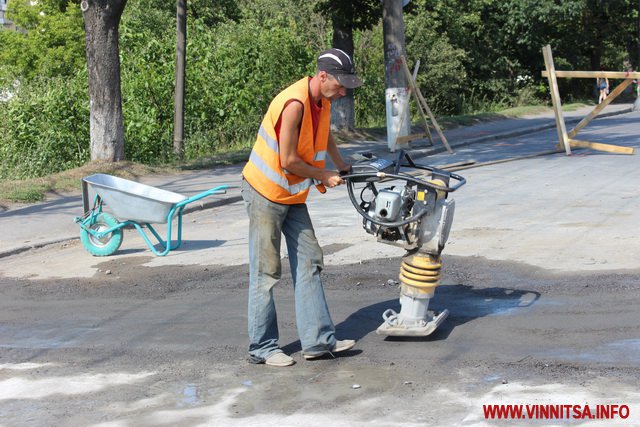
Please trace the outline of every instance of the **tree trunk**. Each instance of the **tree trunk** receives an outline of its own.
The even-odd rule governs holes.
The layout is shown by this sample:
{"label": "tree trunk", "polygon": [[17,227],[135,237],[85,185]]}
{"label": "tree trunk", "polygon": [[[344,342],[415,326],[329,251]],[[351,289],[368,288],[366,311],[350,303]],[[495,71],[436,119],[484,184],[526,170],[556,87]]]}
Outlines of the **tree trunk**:
{"label": "tree trunk", "polygon": [[[354,89],[348,89],[346,96],[332,102],[331,111],[331,126],[332,130],[343,131],[353,131],[355,126],[354,115]],[[346,52],[353,59],[354,46],[353,43],[353,32],[352,23],[349,17],[342,17],[334,14],[332,18],[333,32],[333,40],[332,47],[340,49]]]}
{"label": "tree trunk", "polygon": [[114,162],[124,160],[124,134],[122,110],[118,31],[121,16],[127,0],[82,0],[81,5],[83,12],[85,31],[90,109],[90,142],[91,160],[97,160]]}

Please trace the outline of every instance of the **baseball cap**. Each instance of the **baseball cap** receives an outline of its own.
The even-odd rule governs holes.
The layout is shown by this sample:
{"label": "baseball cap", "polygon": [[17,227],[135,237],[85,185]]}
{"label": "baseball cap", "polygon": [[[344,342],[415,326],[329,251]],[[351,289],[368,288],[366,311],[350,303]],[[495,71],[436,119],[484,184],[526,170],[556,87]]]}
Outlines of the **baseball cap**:
{"label": "baseball cap", "polygon": [[362,85],[362,81],[358,77],[355,72],[355,68],[351,58],[345,51],[335,48],[331,48],[320,53],[317,59],[317,63],[318,71],[325,71],[333,76],[339,81],[341,85],[349,89],[357,88]]}

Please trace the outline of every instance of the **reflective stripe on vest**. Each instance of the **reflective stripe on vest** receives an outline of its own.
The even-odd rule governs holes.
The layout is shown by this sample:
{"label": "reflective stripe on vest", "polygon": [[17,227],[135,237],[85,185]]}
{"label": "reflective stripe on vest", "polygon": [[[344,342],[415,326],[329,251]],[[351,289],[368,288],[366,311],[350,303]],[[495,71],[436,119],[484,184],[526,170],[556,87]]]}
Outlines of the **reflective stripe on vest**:
{"label": "reflective stripe on vest", "polygon": [[266,165],[262,159],[253,150],[249,158],[259,170],[271,181],[289,192],[289,194],[294,195],[309,188],[312,184],[312,180],[308,178],[298,184],[290,185],[287,179],[286,179]]}
{"label": "reflective stripe on vest", "polygon": [[263,125],[261,125],[258,134],[265,142],[269,148],[271,148],[275,153],[279,153],[279,146],[277,141],[269,135],[268,134]]}
{"label": "reflective stripe on vest", "polygon": [[327,151],[325,150],[321,151],[315,152],[314,161],[325,161],[326,159]]}

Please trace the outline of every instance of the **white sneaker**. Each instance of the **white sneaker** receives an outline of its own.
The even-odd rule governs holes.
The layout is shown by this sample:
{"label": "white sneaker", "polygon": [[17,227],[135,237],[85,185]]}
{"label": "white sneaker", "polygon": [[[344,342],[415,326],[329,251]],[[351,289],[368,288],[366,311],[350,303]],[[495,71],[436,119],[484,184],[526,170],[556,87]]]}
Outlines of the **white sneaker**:
{"label": "white sneaker", "polygon": [[282,352],[277,352],[268,357],[265,361],[266,365],[278,367],[284,367],[292,365],[296,362],[289,356]]}
{"label": "white sneaker", "polygon": [[355,340],[337,340],[335,346],[333,350],[333,353],[337,353],[349,350],[355,346]]}
{"label": "white sneaker", "polygon": [[355,346],[355,340],[337,340],[332,350],[326,350],[318,352],[310,353],[303,353],[303,357],[307,360],[311,360],[319,358],[327,354],[331,354],[333,357],[333,353],[337,353],[349,350]]}

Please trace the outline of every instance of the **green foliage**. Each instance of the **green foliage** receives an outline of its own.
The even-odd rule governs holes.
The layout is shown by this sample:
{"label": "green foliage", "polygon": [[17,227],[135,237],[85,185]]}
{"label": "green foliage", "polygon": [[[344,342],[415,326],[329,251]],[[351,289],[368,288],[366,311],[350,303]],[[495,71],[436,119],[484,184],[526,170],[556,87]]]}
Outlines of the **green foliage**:
{"label": "green foliage", "polygon": [[[191,159],[252,145],[261,118],[273,96],[282,88],[305,75],[313,72],[315,49],[309,48],[308,28],[287,13],[284,0],[280,8],[266,6],[275,2],[262,0],[241,6],[242,20],[220,23],[213,27],[208,25],[210,18],[192,18],[188,23],[185,116],[185,158]],[[174,32],[166,30],[172,17],[165,11],[150,12],[142,4],[126,8],[120,28],[121,38],[123,94],[123,104],[127,158],[136,161],[151,162],[169,160],[172,155],[174,64],[175,52]]]}
{"label": "green foliage", "polygon": [[31,0],[9,0],[8,5],[8,18],[18,26],[19,31],[0,31],[0,87],[17,78],[22,80],[34,78],[68,76],[85,66],[85,40],[82,16],[78,5],[57,0],[40,0],[33,6]]}
{"label": "green foliage", "polygon": [[9,0],[8,5],[8,17],[18,26],[18,31],[0,31],[0,85],[5,94],[13,97],[8,101],[0,102],[0,172],[0,178],[18,178],[40,176],[80,165],[88,159],[89,140],[88,129],[88,103],[83,21],[78,5],[62,0],[42,0],[33,4],[28,0]]}
{"label": "green foliage", "polygon": [[171,157],[172,147],[173,113],[173,94],[175,58],[175,10],[162,5],[163,1],[152,1],[144,3],[132,1],[125,9],[120,26],[121,80],[123,109],[123,118],[125,130],[125,156],[128,160],[147,163],[156,163],[164,161]]}
{"label": "green foliage", "polygon": [[441,114],[451,114],[462,111],[460,94],[464,94],[467,88],[468,79],[464,64],[467,56],[463,49],[453,47],[444,33],[437,33],[431,24],[431,16],[425,13],[408,18],[405,26],[407,58],[412,72],[414,66],[413,61],[420,60],[420,65],[417,83],[431,109]]}
{"label": "green foliage", "polygon": [[199,145],[186,147],[189,156],[198,156],[215,151],[225,146],[252,142],[262,117],[274,95],[289,84],[305,75],[314,72],[310,66],[313,62],[315,52],[311,52],[297,35],[296,23],[290,22],[275,26],[268,30],[260,30],[257,22],[247,21],[239,25],[223,24],[206,39],[194,39],[187,51],[193,53],[194,57],[187,60],[194,72],[190,73],[187,80],[189,100],[187,107],[187,122],[190,135],[200,136],[201,141],[208,140],[208,147]]}
{"label": "green foliage", "polygon": [[[237,21],[241,18],[241,13],[237,0],[218,0],[214,2],[210,0],[188,0],[188,15],[189,19],[196,19],[208,26],[213,26],[228,20]],[[171,6],[174,7],[174,3],[170,2],[161,2]]]}
{"label": "green foliage", "polygon": [[0,178],[23,178],[44,175],[82,165],[89,157],[88,100],[86,74],[81,72],[74,76],[34,79],[27,85],[21,85],[14,93],[13,98],[6,102],[0,102],[0,115],[3,119],[0,123]]}
{"label": "green foliage", "polygon": [[355,127],[378,127],[384,125],[385,117],[385,77],[384,50],[379,47],[383,45],[383,35],[382,24],[380,23],[370,30],[356,33],[354,37],[354,60],[357,71],[363,82],[363,86],[355,90],[354,100],[355,122]]}
{"label": "green foliage", "polygon": [[[311,15],[312,5],[301,4],[290,14],[292,0],[259,0],[250,2],[189,2],[185,121],[185,156],[190,159],[250,146],[253,142],[261,118],[273,96],[282,88],[305,75],[313,74],[314,58],[319,46],[324,47],[324,20]],[[0,130],[11,127],[2,134],[2,176],[38,176],[80,164],[88,159],[88,121],[86,76],[86,65],[83,49],[70,49],[62,56],[52,49],[43,48],[41,29],[56,33],[62,41],[68,34],[54,25],[57,19],[64,25],[67,14],[79,20],[73,25],[83,27],[77,4],[61,0],[47,0],[45,17],[25,0],[11,0],[16,2],[15,20],[26,32],[1,32],[2,36],[12,40],[22,40],[23,44],[12,49],[12,58],[4,57],[12,69],[6,69],[4,88],[19,78],[20,89],[9,103],[0,103],[0,109],[12,118],[0,125]],[[120,24],[121,75],[126,159],[152,164],[172,160],[175,59],[175,5],[159,0],[148,0],[128,3]],[[74,58],[67,61],[68,69],[63,70],[54,64],[57,56]],[[77,37],[83,47],[84,34]]]}
{"label": "green foliage", "polygon": [[321,0],[315,3],[314,10],[332,19],[340,20],[342,25],[350,25],[355,30],[366,30],[370,29],[379,22],[382,16],[382,5],[380,0],[345,0],[341,1],[327,0]]}

